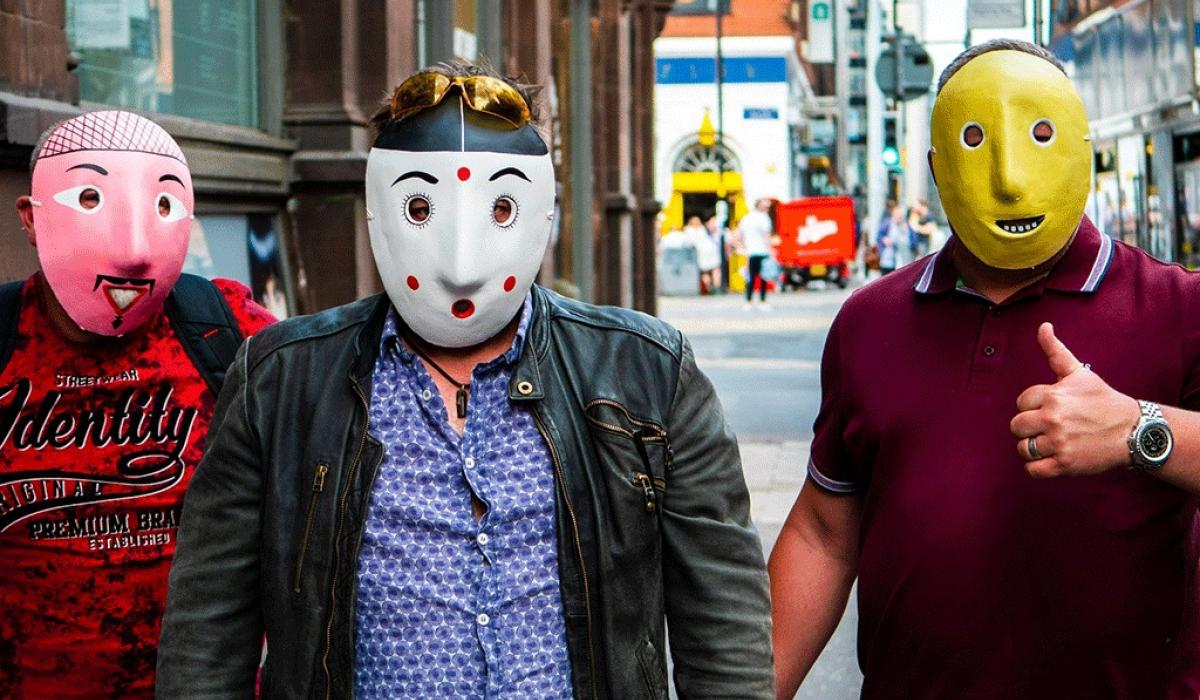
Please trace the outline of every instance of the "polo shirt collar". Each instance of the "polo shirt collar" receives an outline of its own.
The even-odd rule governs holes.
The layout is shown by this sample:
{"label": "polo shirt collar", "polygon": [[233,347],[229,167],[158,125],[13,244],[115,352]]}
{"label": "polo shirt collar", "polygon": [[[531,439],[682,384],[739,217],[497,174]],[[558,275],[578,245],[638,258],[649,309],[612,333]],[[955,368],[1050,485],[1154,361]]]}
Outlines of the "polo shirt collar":
{"label": "polo shirt collar", "polygon": [[[1097,290],[1110,268],[1114,250],[1113,240],[1108,236],[1100,233],[1088,217],[1084,216],[1064,256],[1052,269],[1044,284],[1045,288],[1066,292],[1091,294]],[[956,289],[959,275],[953,263],[953,248],[960,243],[952,236],[939,252],[928,258],[914,288],[917,293],[928,295],[937,294]]]}

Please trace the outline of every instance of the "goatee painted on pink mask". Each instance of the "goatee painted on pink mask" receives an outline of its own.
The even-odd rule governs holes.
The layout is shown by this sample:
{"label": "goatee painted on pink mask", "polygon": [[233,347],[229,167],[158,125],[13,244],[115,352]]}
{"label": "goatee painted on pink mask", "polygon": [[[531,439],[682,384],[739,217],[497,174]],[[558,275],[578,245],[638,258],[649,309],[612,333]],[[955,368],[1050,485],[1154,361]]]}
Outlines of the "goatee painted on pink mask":
{"label": "goatee painted on pink mask", "polygon": [[183,153],[169,134],[151,121],[126,111],[107,111],[83,114],[57,126],[40,149],[32,178],[35,241],[43,275],[59,303],[82,330],[101,335],[120,336],[137,329],[158,314],[180,274],[188,247],[194,201],[191,179]]}

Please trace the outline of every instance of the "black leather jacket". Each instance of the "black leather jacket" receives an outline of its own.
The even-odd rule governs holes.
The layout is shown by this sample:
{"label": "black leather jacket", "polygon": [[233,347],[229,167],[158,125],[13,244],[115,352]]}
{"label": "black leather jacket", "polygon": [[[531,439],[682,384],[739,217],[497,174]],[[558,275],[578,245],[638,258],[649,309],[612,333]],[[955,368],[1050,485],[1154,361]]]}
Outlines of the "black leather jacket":
{"label": "black leather jacket", "polygon": [[[735,439],[724,420],[718,400],[681,334],[658,320],[626,310],[589,306],[535,287],[533,320],[510,385],[510,399],[529,406],[550,448],[555,470],[560,580],[576,698],[667,698],[664,622],[668,622],[676,685],[683,698],[774,698],[769,595],[760,542],[749,518],[749,502]],[[368,397],[388,300],[382,295],[268,328],[243,345],[226,380],[209,434],[207,450],[187,492],[160,643],[156,686],[160,698],[251,697],[264,632],[269,646],[261,685],[264,698],[346,698],[353,697],[356,569],[367,505],[384,447],[368,433]]]}

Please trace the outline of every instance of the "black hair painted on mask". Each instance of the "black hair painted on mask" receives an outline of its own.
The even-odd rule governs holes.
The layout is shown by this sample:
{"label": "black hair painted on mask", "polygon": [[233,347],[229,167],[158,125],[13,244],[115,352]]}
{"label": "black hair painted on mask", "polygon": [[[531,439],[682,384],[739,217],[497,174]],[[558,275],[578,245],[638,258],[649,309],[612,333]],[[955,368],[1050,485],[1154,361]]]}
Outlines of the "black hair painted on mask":
{"label": "black hair painted on mask", "polygon": [[463,151],[507,153],[522,155],[544,155],[548,153],[547,145],[531,122],[516,130],[505,120],[469,109],[462,103],[462,97],[458,87],[452,87],[451,92],[436,106],[399,120],[390,121],[382,126],[374,144],[375,148],[410,151]]}

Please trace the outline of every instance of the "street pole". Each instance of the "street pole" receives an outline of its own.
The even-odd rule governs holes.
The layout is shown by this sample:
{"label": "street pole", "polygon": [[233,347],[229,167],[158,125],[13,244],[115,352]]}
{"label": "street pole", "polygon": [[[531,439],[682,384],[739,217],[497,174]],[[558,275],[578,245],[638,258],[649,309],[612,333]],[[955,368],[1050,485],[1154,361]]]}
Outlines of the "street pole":
{"label": "street pole", "polygon": [[582,301],[591,302],[594,296],[594,249],[593,208],[594,198],[592,92],[591,0],[573,0],[570,7],[570,138],[572,273]]}
{"label": "street pole", "polygon": [[849,23],[849,9],[845,0],[838,0],[834,3],[835,13],[835,53],[836,67],[835,81],[837,100],[837,125],[836,164],[835,169],[847,191],[853,191],[853,186],[863,184],[858,181],[857,174],[851,178],[849,165],[850,161],[849,126],[849,94],[850,90],[848,46]]}
{"label": "street pole", "polygon": [[712,0],[715,16],[715,38],[716,42],[715,57],[715,75],[717,94],[717,117],[716,154],[718,166],[718,198],[725,199],[727,195],[724,185],[724,170],[723,119],[724,115],[723,106],[723,88],[724,84],[722,40],[723,30],[723,21],[721,9],[721,0]]}
{"label": "street pole", "polygon": [[[901,153],[905,139],[905,119],[903,93],[901,82],[901,64],[903,57],[903,45],[901,39],[901,28],[898,21],[898,0],[892,0],[892,40],[894,75],[893,102],[892,108],[894,116],[897,154]],[[901,180],[897,178],[896,199],[897,203],[902,203]],[[891,190],[889,172],[889,191]]]}
{"label": "street pole", "polygon": [[1042,0],[1033,0],[1033,30],[1034,36],[1033,41],[1034,45],[1043,46],[1043,9]]}
{"label": "street pole", "polygon": [[[898,0],[893,0],[891,17],[892,21],[892,28],[891,41],[894,73],[892,109],[898,112],[902,94],[900,82],[901,76],[901,62],[902,56],[901,52],[900,29],[898,22]],[[897,126],[897,138],[899,143],[899,130]]]}
{"label": "street pole", "polygon": [[866,55],[867,139],[867,158],[868,230],[873,234],[883,214],[887,174],[881,158],[882,148],[884,95],[873,78],[880,55],[880,42],[877,38],[882,36],[880,0],[867,0],[867,11],[865,51]]}

